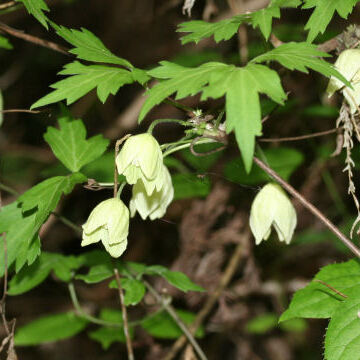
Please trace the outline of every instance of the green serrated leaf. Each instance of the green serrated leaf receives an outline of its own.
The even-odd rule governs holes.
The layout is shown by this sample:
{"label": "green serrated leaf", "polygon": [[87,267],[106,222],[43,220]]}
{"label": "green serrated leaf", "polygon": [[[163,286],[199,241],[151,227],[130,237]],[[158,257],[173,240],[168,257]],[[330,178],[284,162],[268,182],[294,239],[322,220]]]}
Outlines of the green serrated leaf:
{"label": "green serrated leaf", "polygon": [[[0,212],[0,226],[6,234],[8,267],[15,263],[17,273],[27,261],[34,261],[34,251],[39,252],[39,248],[35,249],[29,253],[28,251],[34,244],[37,239],[39,230],[50,214],[56,207],[62,195],[71,192],[74,186],[79,183],[86,181],[86,177],[79,173],[75,173],[69,176],[61,176],[50,178],[38,184],[26,192],[18,198],[18,202],[15,202],[7,207],[2,208]],[[4,243],[2,238],[0,244],[0,254],[3,254],[4,248]],[[0,276],[3,275],[4,268],[0,266]]]}
{"label": "green serrated leaf", "polygon": [[59,130],[53,127],[48,127],[47,131],[44,136],[45,141],[49,144],[56,157],[72,172],[77,172],[85,165],[100,157],[105,152],[108,145],[110,142],[101,135],[94,136],[86,140],[86,129],[82,121],[83,120],[72,120],[68,118],[59,118],[59,124],[60,128]]}
{"label": "green serrated leaf", "polygon": [[15,336],[15,346],[25,346],[34,345],[56,341],[71,337],[82,331],[87,325],[88,321],[76,316],[73,312],[69,312],[60,314],[45,316],[17,329]]}
{"label": "green serrated leaf", "polygon": [[315,7],[315,9],[309,19],[305,27],[306,30],[309,30],[308,39],[309,43],[313,41],[319,33],[324,33],[324,32],[334,15],[335,11],[343,18],[346,19],[351,12],[352,12],[353,8],[359,0],[305,0],[303,7],[303,9],[307,9]]}
{"label": "green serrated leaf", "polygon": [[22,294],[32,289],[42,283],[48,276],[52,270],[59,279],[66,282],[70,281],[72,276],[72,270],[77,269],[82,264],[75,256],[64,256],[60,254],[54,253],[42,252],[39,257],[31,266],[25,267],[12,278],[9,284],[8,295],[17,295]]}
{"label": "green serrated leaf", "polygon": [[115,64],[123,66],[132,69],[133,67],[131,63],[126,60],[119,57],[111,53],[102,42],[102,41],[91,32],[85,28],[81,28],[81,30],[71,29],[62,26],[53,25],[58,35],[75,47],[69,51],[76,55],[80,59],[90,61],[105,63]]}
{"label": "green serrated leaf", "polygon": [[104,103],[110,94],[115,95],[121,86],[135,82],[139,79],[144,80],[145,74],[141,79],[139,71],[133,72],[121,68],[99,65],[84,65],[76,61],[65,65],[64,69],[58,74],[62,75],[70,75],[70,76],[51,85],[50,87],[56,90],[35,102],[31,107],[31,109],[43,106],[60,101],[65,99],[68,106],[95,88],[97,89],[97,94],[100,101]]}
{"label": "green serrated leaf", "polygon": [[254,28],[259,27],[262,33],[267,41],[269,37],[272,29],[272,24],[273,18],[280,18],[280,10],[279,6],[275,5],[271,5],[266,8],[257,11],[251,14],[251,21]]}
{"label": "green serrated leaf", "polygon": [[226,126],[227,132],[234,130],[245,165],[247,172],[251,169],[255,140],[255,136],[261,135],[261,111],[259,99],[259,93],[264,93],[276,102],[283,104],[286,96],[281,85],[279,77],[276,72],[263,65],[252,64],[242,67],[213,62],[204,64],[196,68],[186,68],[179,65],[163,61],[160,66],[150,71],[150,75],[164,80],[152,88],[147,92],[148,96],[139,115],[139,122],[143,119],[150,109],[175,92],[177,100],[203,91],[201,100],[205,100],[209,97],[216,98],[226,95]]}
{"label": "green serrated leaf", "polygon": [[288,42],[251,60],[252,63],[258,63],[268,61],[276,61],[285,67],[291,70],[297,70],[303,72],[308,73],[308,68],[318,72],[327,77],[334,76],[344,82],[345,85],[351,86],[347,80],[330,64],[320,58],[330,56],[329,54],[319,51],[315,45],[304,42]]}
{"label": "green serrated leaf", "polygon": [[279,321],[283,321],[298,317],[311,318],[328,318],[332,316],[339,306],[343,306],[344,298],[324,285],[314,280],[318,279],[328,284],[337,290],[350,297],[355,292],[359,290],[357,288],[360,281],[360,263],[356,260],[352,260],[343,263],[328,265],[321,269],[312,282],[304,288],[296,292],[287,310],[282,315]]}
{"label": "green serrated leaf", "polygon": [[325,360],[360,360],[360,355],[359,351],[360,345],[360,319],[359,315],[360,307],[360,287],[358,284],[353,290],[351,296],[344,300],[338,308],[335,311],[332,316],[326,333],[325,342]]}
{"label": "green serrated leaf", "polygon": [[49,12],[49,9],[45,1],[41,0],[14,0],[18,2],[23,3],[29,14],[33,15],[47,30],[48,28],[48,22],[49,20],[45,14],[45,11]]}
{"label": "green serrated leaf", "polygon": [[178,26],[177,32],[181,32],[190,33],[190,34],[183,36],[181,39],[182,44],[193,42],[197,43],[201,40],[209,37],[214,36],[214,38],[217,43],[223,40],[228,40],[237,33],[239,26],[250,16],[244,15],[236,15],[234,17],[216,22],[215,23],[211,23],[199,20],[182,23]]}
{"label": "green serrated leaf", "polygon": [[47,179],[31,188],[18,198],[18,200],[21,204],[22,209],[24,213],[28,211],[36,209],[36,216],[35,223],[40,227],[57,205],[63,193],[66,194],[70,193],[76,184],[84,182],[88,179],[80,173],[75,173],[68,176],[58,176]]}
{"label": "green serrated leaf", "polygon": [[51,271],[52,265],[53,256],[43,252],[40,256],[35,263],[28,267],[23,268],[20,272],[13,277],[9,283],[9,287],[8,292],[9,295],[18,295],[26,292],[37,286],[45,280]]}

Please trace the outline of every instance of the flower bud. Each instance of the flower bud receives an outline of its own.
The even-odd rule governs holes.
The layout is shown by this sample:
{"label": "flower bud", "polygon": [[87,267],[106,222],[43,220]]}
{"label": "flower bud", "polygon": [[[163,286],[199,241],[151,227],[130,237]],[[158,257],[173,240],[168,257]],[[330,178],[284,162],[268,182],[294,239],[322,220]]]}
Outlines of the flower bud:
{"label": "flower bud", "polygon": [[85,246],[91,244],[101,241],[106,249],[112,257],[119,257],[125,250],[127,246],[127,240],[129,224],[129,210],[119,198],[112,198],[104,201],[97,205],[92,211],[86,223],[82,226],[83,230],[82,241],[81,246]]}
{"label": "flower bud", "polygon": [[250,216],[250,228],[256,240],[257,246],[263,240],[267,240],[271,233],[271,227],[274,226],[280,241],[285,241],[286,244],[289,244],[292,238],[297,221],[296,212],[290,200],[280,186],[274,183],[269,183],[263,187],[259,193],[256,196],[252,204]]}
{"label": "flower bud", "polygon": [[163,185],[164,182],[162,169],[163,165],[163,156],[159,145],[155,138],[150,133],[145,133],[133,136],[132,136],[127,140],[116,158],[116,163],[119,174],[123,174],[126,178],[127,182],[132,185],[137,183],[140,178],[142,180],[146,191],[149,196],[155,189],[159,191]]}
{"label": "flower bud", "polygon": [[353,87],[353,89],[346,86],[342,81],[338,79],[333,76],[331,77],[326,91],[327,91],[329,97],[333,95],[333,93],[342,88],[343,97],[344,96],[351,109],[351,113],[355,113],[357,110],[360,103],[360,49],[347,49],[340,54],[334,65],[337,70],[350,82]]}
{"label": "flower bud", "polygon": [[129,205],[130,209],[131,216],[133,217],[137,210],[144,221],[148,217],[152,220],[163,217],[166,212],[168,206],[171,202],[174,195],[174,191],[172,183],[171,176],[167,168],[163,165],[163,170],[164,184],[162,188],[158,191],[155,190],[151,195],[147,194],[143,181],[139,180],[133,187],[133,195]]}

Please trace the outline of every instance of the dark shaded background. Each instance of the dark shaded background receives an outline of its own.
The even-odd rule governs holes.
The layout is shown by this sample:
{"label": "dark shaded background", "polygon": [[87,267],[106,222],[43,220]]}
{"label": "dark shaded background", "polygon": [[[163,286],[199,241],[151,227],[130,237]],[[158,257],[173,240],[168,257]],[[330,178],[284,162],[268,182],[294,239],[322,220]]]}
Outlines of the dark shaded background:
{"label": "dark shaded background", "polygon": [[[316,360],[322,358],[325,321],[309,321],[301,332],[284,331],[277,328],[259,335],[249,333],[246,329],[247,321],[268,311],[280,314],[286,307],[293,292],[308,281],[322,265],[349,258],[330,236],[325,234],[324,241],[317,241],[317,233],[323,234],[323,227],[297,203],[299,223],[293,245],[287,247],[273,240],[255,248],[252,238],[244,243],[244,255],[231,285],[223,294],[218,305],[208,318],[205,325],[207,335],[200,343],[210,359]],[[239,155],[232,138],[230,144],[216,164],[203,175],[212,181],[212,192],[206,199],[186,199],[173,202],[163,220],[142,222],[137,217],[132,221],[126,260],[165,265],[172,269],[184,271],[196,282],[206,287],[211,293],[218,281],[236,242],[241,241],[238,235],[247,228],[249,208],[258,187],[233,183],[223,175],[222,168],[227,161]],[[48,4],[51,9],[50,18],[58,24],[74,28],[84,27],[95,33],[111,51],[141,68],[151,68],[162,60],[174,60],[186,65],[199,64],[202,60],[221,60],[239,64],[237,38],[217,44],[211,39],[202,41],[198,46],[192,45],[181,46],[176,25],[188,19],[181,13],[182,1],[128,0],[55,0]],[[41,114],[7,114],[0,130],[0,180],[21,193],[46,177],[46,171],[58,163],[42,138],[47,126],[56,124],[58,106],[50,106]],[[343,159],[327,156],[335,147],[335,134],[322,138],[288,144],[305,154],[305,162],[291,178],[291,183],[338,224],[345,224],[355,215],[354,206],[348,198],[346,176],[342,173]],[[0,50],[0,87],[4,95],[5,109],[24,109],[49,92],[49,85],[59,79],[56,74],[71,58],[16,38],[10,38],[14,48],[10,51]],[[327,80],[314,74],[291,73],[281,69],[284,89],[290,92],[287,107],[275,112],[264,126],[264,137],[295,136],[335,127],[336,113],[316,113],[314,106],[331,104],[324,94]],[[168,105],[157,106],[139,128],[136,122],[144,91],[137,85],[124,87],[102,105],[93,91],[70,107],[72,114],[83,119],[90,135],[102,133],[113,141],[128,133],[143,132],[153,118],[186,118],[187,114]],[[42,315],[71,309],[71,303],[65,286],[54,278],[50,278],[39,287],[21,296],[7,298],[7,318],[16,317],[18,327]],[[35,347],[17,348],[20,360],[126,359],[125,344],[114,344],[105,352],[98,343],[89,340],[85,332],[71,339]],[[41,230],[43,249],[68,254],[81,252],[80,239],[69,229],[52,217]],[[99,202],[112,194],[105,191],[94,193],[78,187],[57,209],[79,225],[84,223],[90,211]],[[282,19],[274,22],[274,32],[282,41],[305,40],[306,34],[301,29],[311,12],[284,9]],[[116,295],[104,283],[89,287],[79,282],[78,290],[82,304],[95,314],[100,307],[118,307]],[[65,45],[52,31],[48,32],[22,9],[1,16],[0,21],[33,35]],[[136,359],[161,359],[173,341],[156,340],[139,331],[134,342]],[[196,312],[200,310],[207,295],[182,294],[159,280],[154,284],[159,291],[166,291],[173,296],[175,305]],[[155,134],[161,142],[173,141],[181,136],[181,130],[175,124],[157,127]],[[258,32],[248,28],[248,45],[250,57],[268,48]],[[331,27],[317,42],[322,42],[340,33],[348,23],[335,17]],[[216,20],[232,16],[226,1],[216,1],[217,9],[212,18]],[[197,0],[192,13],[192,19],[201,19],[208,2]],[[244,11],[263,7],[267,1],[248,0],[244,2]],[[210,101],[200,105],[205,111],[220,103]],[[15,198],[2,192],[3,205],[9,203]],[[300,236],[306,228],[316,235],[309,239]],[[182,101],[197,108],[198,97]],[[151,300],[146,298],[141,307],[145,312]],[[263,145],[268,148],[283,145],[276,142]],[[141,312],[131,310],[129,315],[136,318]],[[335,195],[329,184],[329,177],[337,190]],[[356,9],[350,21],[357,22]],[[333,105],[339,105],[339,99],[331,99]],[[0,339],[5,335],[0,328]],[[131,195],[125,191],[125,199]]]}

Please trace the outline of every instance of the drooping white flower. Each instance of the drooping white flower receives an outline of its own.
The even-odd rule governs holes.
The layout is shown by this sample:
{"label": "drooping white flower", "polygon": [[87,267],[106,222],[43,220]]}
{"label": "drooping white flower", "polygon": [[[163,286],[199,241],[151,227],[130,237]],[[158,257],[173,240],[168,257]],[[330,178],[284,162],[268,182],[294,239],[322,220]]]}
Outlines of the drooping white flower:
{"label": "drooping white flower", "polygon": [[345,85],[342,81],[337,78],[333,76],[331,77],[326,91],[327,91],[329,97],[333,95],[333,93],[340,89],[348,104],[350,105],[351,113],[355,113],[357,110],[360,103],[360,49],[347,49],[340,54],[334,65],[339,72],[350,82],[353,87],[353,89]]}
{"label": "drooping white flower", "polygon": [[278,184],[270,183],[263,187],[259,193],[256,196],[252,204],[250,216],[250,228],[256,240],[257,246],[263,240],[268,240],[273,225],[278,235],[279,240],[289,244],[292,238],[297,222],[296,212],[291,202],[286,194]]}
{"label": "drooping white flower", "polygon": [[129,210],[121,200],[117,198],[111,198],[99,203],[92,211],[86,223],[82,226],[83,230],[82,241],[81,246],[85,246],[91,244],[101,241],[106,249],[112,257],[119,257],[125,250],[127,246],[127,240],[129,224]]}
{"label": "drooping white flower", "polygon": [[130,201],[130,211],[132,218],[135,214],[137,210],[144,221],[148,217],[152,220],[163,217],[166,212],[168,206],[171,202],[174,195],[174,191],[172,183],[171,176],[167,168],[163,165],[163,171],[164,183],[162,188],[158,191],[156,190],[150,195],[147,194],[143,181],[141,179],[134,185],[132,193],[133,193],[132,197]]}
{"label": "drooping white flower", "polygon": [[140,178],[142,180],[146,191],[149,196],[155,189],[158,191],[162,188],[164,181],[162,167],[163,169],[163,156],[159,145],[155,138],[150,133],[145,133],[143,134],[135,135],[127,139],[121,150],[116,158],[116,163],[119,174],[123,174],[129,184],[133,185],[137,183]]}

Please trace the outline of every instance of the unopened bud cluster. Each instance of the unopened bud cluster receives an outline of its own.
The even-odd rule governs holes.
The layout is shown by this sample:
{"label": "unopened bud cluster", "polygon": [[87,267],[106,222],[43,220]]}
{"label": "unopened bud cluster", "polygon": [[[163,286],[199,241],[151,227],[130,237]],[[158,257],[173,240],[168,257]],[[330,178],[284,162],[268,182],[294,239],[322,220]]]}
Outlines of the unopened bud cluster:
{"label": "unopened bud cluster", "polygon": [[[128,184],[134,185],[132,191],[132,197],[130,201],[130,212],[132,217],[138,212],[143,220],[148,217],[152,220],[162,217],[173,198],[174,192],[170,174],[163,162],[163,155],[160,146],[154,137],[148,133],[142,134],[130,137],[125,143],[115,160],[119,175],[124,175]],[[102,202],[93,209],[87,221],[83,226],[83,237],[82,246],[84,246],[101,241],[111,256],[118,257],[125,251],[127,244],[127,240],[129,225],[129,210],[121,200],[116,198],[112,198]]]}

